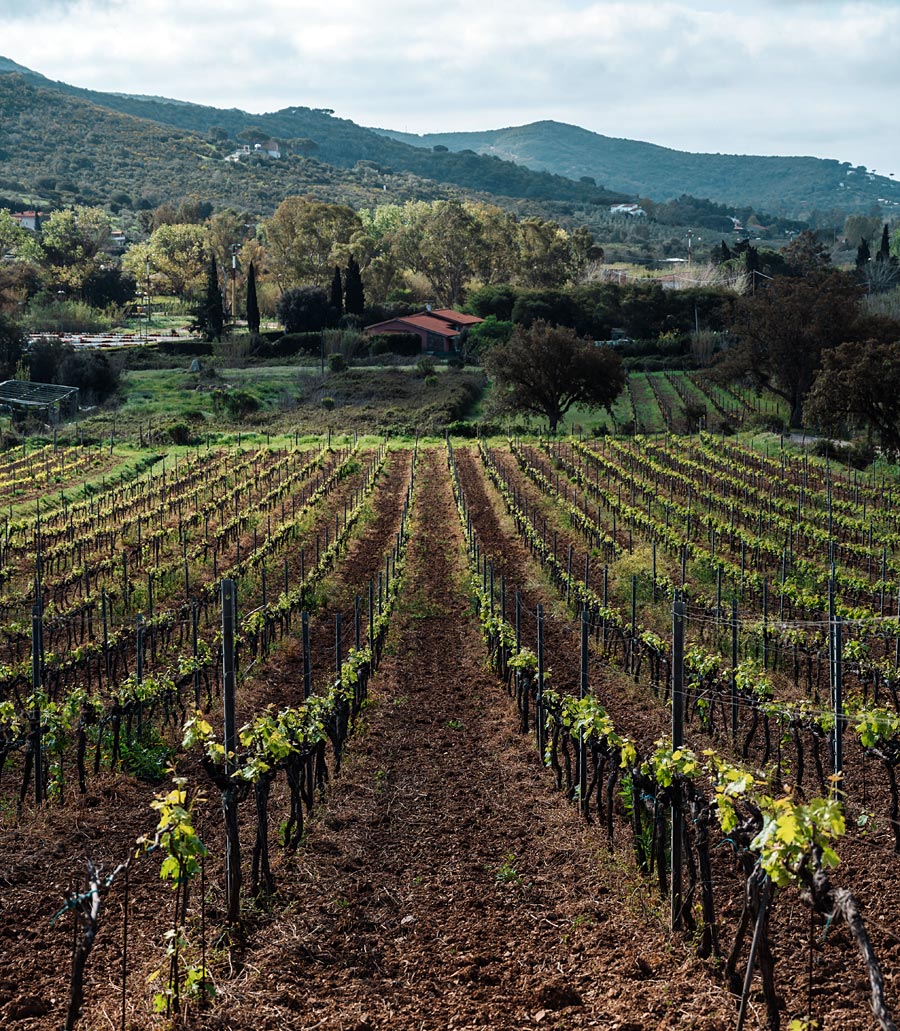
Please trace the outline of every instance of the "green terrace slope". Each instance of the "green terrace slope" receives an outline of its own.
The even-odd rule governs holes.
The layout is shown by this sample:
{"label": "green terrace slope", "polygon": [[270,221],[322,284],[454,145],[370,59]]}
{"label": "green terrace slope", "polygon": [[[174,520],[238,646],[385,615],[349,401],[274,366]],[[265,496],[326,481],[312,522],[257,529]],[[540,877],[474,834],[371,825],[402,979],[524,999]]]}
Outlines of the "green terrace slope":
{"label": "green terrace slope", "polygon": [[774,157],[742,155],[688,153],[638,141],[608,137],[575,126],[553,121],[540,121],[525,125],[487,131],[414,135],[379,129],[395,139],[424,148],[445,147],[452,153],[467,149],[576,179],[590,177],[610,189],[663,202],[684,193],[735,206],[749,206],[794,218],[806,218],[813,209],[837,208],[849,212],[867,211],[874,202],[887,201],[884,207],[900,206],[900,184],[887,177],[869,174],[863,166],[852,168],[847,162],[809,157]]}

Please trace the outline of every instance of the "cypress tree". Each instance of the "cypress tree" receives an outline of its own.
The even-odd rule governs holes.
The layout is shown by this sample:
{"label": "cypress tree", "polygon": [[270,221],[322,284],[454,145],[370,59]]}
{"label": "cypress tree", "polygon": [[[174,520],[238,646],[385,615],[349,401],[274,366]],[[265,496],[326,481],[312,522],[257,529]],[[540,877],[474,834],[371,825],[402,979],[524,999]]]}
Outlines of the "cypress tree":
{"label": "cypress tree", "polygon": [[760,270],[760,266],[758,250],[749,244],[745,253],[745,269],[750,278],[750,288],[751,294],[755,294],[757,289],[757,281]]}
{"label": "cypress tree", "polygon": [[199,327],[208,339],[221,339],[224,327],[225,316],[216,263],[214,255],[210,255],[207,277],[206,297],[198,318]]}
{"label": "cypress tree", "polygon": [[869,245],[866,239],[862,238],[858,246],[856,260],[856,269],[863,269],[869,263],[871,256]]}
{"label": "cypress tree", "polygon": [[345,295],[344,299],[345,309],[348,314],[359,315],[364,314],[365,304],[364,289],[359,266],[351,254],[345,273]]}
{"label": "cypress tree", "polygon": [[884,224],[881,243],[876,256],[876,261],[890,261],[890,246],[889,229],[888,224]]}
{"label": "cypress tree", "polygon": [[330,294],[330,305],[335,311],[336,317],[340,317],[344,308],[344,299],[342,285],[341,272],[339,267],[335,265]]}
{"label": "cypress tree", "polygon": [[249,268],[247,282],[247,292],[246,313],[249,332],[254,336],[259,334],[260,324],[260,315],[257,297],[255,267],[251,261]]}

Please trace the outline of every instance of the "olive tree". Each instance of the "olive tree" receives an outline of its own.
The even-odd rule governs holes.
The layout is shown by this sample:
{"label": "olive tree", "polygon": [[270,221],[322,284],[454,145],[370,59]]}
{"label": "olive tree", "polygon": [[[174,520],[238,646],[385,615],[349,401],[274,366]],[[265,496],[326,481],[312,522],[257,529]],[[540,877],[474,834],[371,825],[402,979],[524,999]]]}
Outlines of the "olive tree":
{"label": "olive tree", "polygon": [[495,403],[500,410],[532,414],[547,418],[551,434],[555,432],[560,421],[573,405],[609,409],[625,385],[625,375],[620,356],[609,346],[596,347],[590,339],[579,337],[574,330],[537,321],[527,328],[518,327],[507,342],[494,347],[484,364],[494,383]]}

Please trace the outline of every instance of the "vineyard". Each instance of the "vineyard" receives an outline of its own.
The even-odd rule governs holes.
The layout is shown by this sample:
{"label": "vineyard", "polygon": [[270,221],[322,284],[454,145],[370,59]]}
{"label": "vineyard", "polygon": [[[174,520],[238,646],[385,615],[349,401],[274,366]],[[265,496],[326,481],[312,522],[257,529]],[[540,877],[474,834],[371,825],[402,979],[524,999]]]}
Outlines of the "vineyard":
{"label": "vineyard", "polygon": [[896,902],[900,868],[900,531],[896,483],[774,448],[764,453],[723,435],[674,436],[701,403],[733,423],[752,401],[690,376],[651,373],[629,378],[630,418],[656,404],[652,436],[401,446],[349,435],[279,445],[115,454],[112,446],[9,451],[0,464],[0,874],[3,891],[0,1008],[4,1026],[27,1028],[518,1028],[522,1027],[892,1029],[900,995],[900,940]]}

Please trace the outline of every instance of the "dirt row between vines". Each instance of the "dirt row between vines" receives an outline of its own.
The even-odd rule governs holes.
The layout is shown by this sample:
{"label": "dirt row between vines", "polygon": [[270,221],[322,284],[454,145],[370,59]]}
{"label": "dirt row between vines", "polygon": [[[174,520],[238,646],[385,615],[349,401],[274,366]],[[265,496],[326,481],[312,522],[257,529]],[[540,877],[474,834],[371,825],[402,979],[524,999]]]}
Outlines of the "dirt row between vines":
{"label": "dirt row between vines", "polygon": [[[585,825],[535,755],[533,740],[519,735],[514,705],[484,663],[484,647],[468,595],[463,544],[442,449],[421,452],[405,586],[384,659],[339,778],[333,781],[296,855],[272,847],[278,894],[268,914],[246,904],[244,942],[209,950],[218,996],[208,1012],[189,1012],[182,1026],[205,1031],[300,1029],[331,1031],[548,1028],[644,1031],[659,1028],[723,1029],[735,1026],[736,1002],[693,955],[689,943],[665,933],[665,905],[638,879],[625,835],[611,852],[596,825]],[[110,776],[91,786],[90,800],[76,810],[50,811],[0,838],[0,1022],[19,1031],[59,1031],[66,1000],[71,918],[50,928],[49,919],[84,851],[115,860],[148,825],[148,786]],[[146,975],[160,964],[173,893],[157,881],[155,864],[142,863],[133,882],[127,1029],[137,1031],[165,1026],[149,1016]],[[338,608],[345,613],[393,540],[409,455],[394,456],[373,501],[373,517],[347,551],[326,593],[322,634]],[[81,1028],[117,1031],[121,900],[112,898],[89,968],[88,1003]],[[529,603],[554,600],[527,552],[511,533],[473,455],[470,482],[481,486],[482,523],[503,559],[510,587],[528,591]],[[293,640],[260,669],[244,697],[248,706],[297,701],[303,688],[299,648]],[[864,1028],[865,993],[854,970],[839,978],[818,970],[818,1009],[830,1009],[827,1029]],[[214,856],[208,865],[207,919],[214,928],[222,916],[220,819],[214,790],[197,823]],[[553,619],[554,686],[573,688],[577,677],[577,637]],[[845,931],[832,929],[827,953],[832,975],[848,957]],[[252,799],[242,805],[246,863],[252,838]],[[284,796],[272,793],[272,835],[284,810]],[[748,1029],[762,1027],[762,1013],[752,1007]],[[803,992],[800,959],[791,995]],[[648,716],[658,703],[646,698],[640,712]],[[842,997],[821,998],[825,983]]]}
{"label": "dirt row between vines", "polygon": [[[12,801],[3,813],[0,828],[0,1026],[32,1031],[58,1031],[63,1025],[69,987],[72,916],[51,922],[69,889],[81,879],[85,857],[90,856],[107,872],[127,857],[137,837],[151,831],[156,819],[148,804],[162,787],[104,770],[88,779],[88,793],[82,797],[70,788],[64,808],[54,800],[35,813],[27,802],[22,820],[16,820]],[[170,924],[174,892],[159,880],[159,861],[153,858],[132,864],[129,887],[128,983],[125,1026],[132,1031],[160,1025],[150,1015],[150,998],[159,982],[147,986],[147,976],[164,964],[164,935]],[[357,530],[324,589],[346,608],[347,593],[360,588],[376,571],[397,530],[409,468],[409,454],[393,454],[369,502],[370,515]],[[119,1028],[123,880],[121,875],[106,899],[100,931],[87,967],[84,1017],[79,1028]],[[257,669],[251,669],[238,694],[238,720],[242,723],[268,703],[277,707],[297,703],[302,697],[302,655],[296,635]],[[209,848],[206,916],[211,940],[216,936],[223,910],[221,821],[217,794],[195,762],[180,758],[177,768],[207,799],[196,808],[196,825]],[[316,532],[323,533],[357,484],[354,476],[336,485],[333,495],[322,501],[289,559],[292,576],[299,576],[299,547],[306,547],[308,569]],[[216,977],[227,977],[241,961],[239,953],[212,948],[207,959]],[[253,832],[252,797],[242,805],[242,837],[248,858]],[[199,962],[198,885],[194,891],[191,962]],[[248,908],[247,937],[264,932],[270,916],[254,912]],[[2,784],[6,797],[15,792],[20,764],[8,762]],[[317,666],[323,669],[334,658],[316,654],[332,640],[323,634],[312,650]],[[273,791],[272,815],[286,808],[281,792]],[[221,720],[219,699],[214,699],[214,723]],[[333,614],[326,606],[321,619],[331,624]]]}
{"label": "dirt row between vines", "polygon": [[[829,926],[817,915],[811,927],[809,913],[791,890],[781,893],[771,915],[771,933],[776,962],[775,976],[785,1021],[798,1016],[817,1020],[822,1031],[872,1028],[868,981],[845,926]],[[897,934],[897,892],[900,887],[900,861],[889,845],[890,835],[881,817],[887,810],[885,779],[874,765],[857,755],[856,766],[847,770],[857,776],[863,771],[864,799],[877,815],[878,834],[855,834],[852,823],[846,836],[837,842],[842,865],[831,875],[834,883],[849,887],[857,896],[884,975],[890,1001],[900,997],[900,938]],[[509,588],[522,590],[526,606],[531,609],[539,602],[560,612],[559,597],[539,576],[539,566],[521,541],[497,491],[490,482],[474,449],[458,448],[457,463],[475,529],[486,553],[494,558],[495,578],[504,572]],[[668,734],[669,711],[645,685],[636,686],[631,677],[610,669],[599,679],[593,678],[590,685],[612,716],[617,728],[647,749],[655,739]],[[575,691],[578,685],[576,623],[565,616],[546,621],[545,650],[554,688]],[[730,949],[742,895],[742,878],[726,844],[712,850],[713,879],[726,953]],[[505,467],[517,489],[528,499],[529,509],[546,513],[558,535],[560,555],[572,544],[576,553],[573,568],[582,568],[585,544],[565,523],[560,510],[521,473],[510,456],[497,452],[494,457]],[[728,742],[714,741],[694,727],[689,728],[689,744],[699,750],[712,747],[727,754]],[[625,847],[629,832],[621,810],[616,839]],[[716,979],[714,968],[703,976]],[[533,636],[523,642],[534,648]],[[592,573],[601,567],[594,561]]]}
{"label": "dirt row between vines", "polygon": [[605,845],[555,790],[528,743],[519,736],[512,705],[493,675],[486,671],[479,628],[467,595],[462,539],[442,451],[422,453],[405,587],[362,730],[352,740],[340,778],[331,787],[325,816],[313,824],[295,869],[280,871],[280,910],[264,937],[242,956],[242,975],[220,984],[216,1006],[201,1024],[208,1029],[322,1028],[332,1031],[474,1028],[508,1031],[525,1027],[646,1029],[679,1027],[722,1028],[733,1020],[733,1000],[705,977],[685,949],[669,943],[632,876],[628,861]]}

